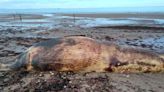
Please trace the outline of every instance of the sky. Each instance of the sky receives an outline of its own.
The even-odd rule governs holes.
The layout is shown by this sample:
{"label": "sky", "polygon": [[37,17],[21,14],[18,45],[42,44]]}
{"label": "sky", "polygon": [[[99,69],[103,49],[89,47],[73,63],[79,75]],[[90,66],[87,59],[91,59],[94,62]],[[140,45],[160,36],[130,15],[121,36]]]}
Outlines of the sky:
{"label": "sky", "polygon": [[0,0],[0,8],[3,9],[31,9],[48,8],[99,8],[122,7],[143,7],[147,6],[145,7],[154,6],[164,6],[164,0]]}

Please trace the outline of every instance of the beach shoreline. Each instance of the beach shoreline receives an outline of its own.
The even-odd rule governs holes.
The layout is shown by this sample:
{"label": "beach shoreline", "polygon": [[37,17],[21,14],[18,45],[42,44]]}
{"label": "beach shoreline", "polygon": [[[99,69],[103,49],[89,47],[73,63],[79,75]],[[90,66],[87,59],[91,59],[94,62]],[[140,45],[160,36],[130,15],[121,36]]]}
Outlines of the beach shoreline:
{"label": "beach shoreline", "polygon": [[162,13],[155,13],[157,12],[152,13],[154,12],[150,13],[152,12],[148,13],[142,13],[138,12],[130,13],[131,12],[127,13],[129,12],[125,13],[127,12],[123,13],[114,13],[110,12],[112,13],[80,13],[82,14],[74,13],[69,14],[65,13],[61,13],[62,15],[69,16],[83,17],[87,17],[100,18],[145,18],[160,19],[164,19],[164,13],[160,12]]}
{"label": "beach shoreline", "polygon": [[[93,38],[100,41],[114,43],[118,45],[127,47],[143,49],[148,50],[161,55],[162,57],[164,54],[164,26],[163,22],[159,23],[157,19],[164,20],[164,14],[126,14],[118,13],[116,14],[60,14],[52,14],[48,15],[40,14],[22,14],[22,21],[18,16],[14,19],[12,14],[4,15],[6,14],[0,15],[0,63],[12,63],[12,60],[23,52],[24,52],[31,46],[39,42],[54,38],[62,37],[66,36],[79,35]],[[65,92],[72,91],[96,91],[117,92],[123,92],[127,91],[134,92],[152,92],[150,91],[158,92],[162,92],[164,89],[164,73],[123,73],[84,73],[84,74],[68,72],[67,73],[63,72],[48,71],[44,72],[35,72],[17,71],[15,72],[0,72],[0,78],[1,76],[0,85],[0,90],[7,91],[50,91],[52,90]],[[121,23],[116,26],[119,22]],[[140,18],[136,19],[133,18]]]}

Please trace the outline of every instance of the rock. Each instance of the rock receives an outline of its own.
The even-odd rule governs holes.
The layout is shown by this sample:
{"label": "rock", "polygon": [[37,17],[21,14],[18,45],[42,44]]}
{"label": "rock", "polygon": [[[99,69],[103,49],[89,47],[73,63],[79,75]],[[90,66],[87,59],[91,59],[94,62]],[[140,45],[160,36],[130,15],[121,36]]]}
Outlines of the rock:
{"label": "rock", "polygon": [[11,79],[7,78],[6,78],[2,81],[5,82],[7,82]]}
{"label": "rock", "polygon": [[54,74],[51,70],[50,73],[51,75],[55,75]]}

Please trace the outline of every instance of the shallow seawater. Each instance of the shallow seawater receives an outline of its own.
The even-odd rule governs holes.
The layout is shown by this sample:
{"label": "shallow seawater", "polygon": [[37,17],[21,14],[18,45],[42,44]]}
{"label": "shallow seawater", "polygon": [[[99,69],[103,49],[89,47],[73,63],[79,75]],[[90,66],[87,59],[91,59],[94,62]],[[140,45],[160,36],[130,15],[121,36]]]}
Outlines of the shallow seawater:
{"label": "shallow seawater", "polygon": [[19,20],[18,20],[7,22],[1,22],[0,25],[3,26],[20,26],[31,27],[35,27],[39,26],[48,27],[52,26],[54,24],[52,22],[46,19],[25,19],[21,21]]}
{"label": "shallow seawater", "polygon": [[[30,14],[30,18],[26,19],[21,18],[23,19],[21,20],[18,19],[14,20],[11,15],[9,18],[4,19],[0,19],[0,25],[7,26],[18,26],[35,27],[39,26],[46,27],[51,27],[51,26],[55,27],[54,25],[58,26],[59,25],[64,25],[71,26],[73,25],[86,28],[92,27],[103,26],[111,26],[128,25],[144,25],[142,24],[149,26],[159,26],[164,27],[164,19],[157,19],[139,18],[98,18],[80,17],[76,17],[66,16],[51,14],[46,13],[46,14],[35,15],[35,18],[31,17],[31,15]],[[39,18],[39,16],[42,16],[42,18]],[[36,17],[37,15],[38,17],[38,18]],[[28,16],[27,14],[26,17]]]}
{"label": "shallow seawater", "polygon": [[[164,37],[163,36],[159,37],[151,37],[143,39],[131,40],[126,41],[128,40],[121,40],[117,43],[123,45],[127,46],[126,45],[141,47],[147,49],[145,48],[149,48],[149,49],[157,52],[162,54],[163,52],[164,54]],[[128,45],[127,43],[128,41]]]}
{"label": "shallow seawater", "polygon": [[164,26],[164,19],[158,19],[144,18],[128,18],[126,19],[137,21],[144,22],[150,24],[160,24]]}
{"label": "shallow seawater", "polygon": [[70,19],[75,21],[75,25],[82,27],[86,27],[87,28],[91,27],[106,26],[113,26],[128,25],[140,25],[153,26],[157,26],[164,27],[164,19],[156,19],[140,18],[97,18],[81,17],[74,17],[76,18],[69,16],[59,16],[56,18],[61,19]]}
{"label": "shallow seawater", "polygon": [[117,20],[109,19],[101,18],[97,18],[95,19],[85,20],[81,20],[77,21],[78,25],[82,26],[83,27],[91,27],[104,26],[120,25],[126,25],[137,24],[137,22],[130,20]]}
{"label": "shallow seawater", "polygon": [[164,37],[161,37],[157,38],[150,38],[144,39],[140,40],[142,39],[135,41],[134,42],[134,43],[139,44],[143,44],[151,46],[149,45],[151,45],[155,48],[164,48]]}

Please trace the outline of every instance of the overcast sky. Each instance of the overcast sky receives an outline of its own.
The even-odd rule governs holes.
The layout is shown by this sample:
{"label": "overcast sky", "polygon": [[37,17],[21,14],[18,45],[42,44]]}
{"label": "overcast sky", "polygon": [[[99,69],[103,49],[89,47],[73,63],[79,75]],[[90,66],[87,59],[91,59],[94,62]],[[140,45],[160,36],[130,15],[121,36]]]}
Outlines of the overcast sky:
{"label": "overcast sky", "polygon": [[152,6],[164,6],[164,0],[0,0],[0,8],[4,8],[19,9],[23,9],[28,8],[26,9],[35,8],[96,8],[113,7],[135,7]]}

